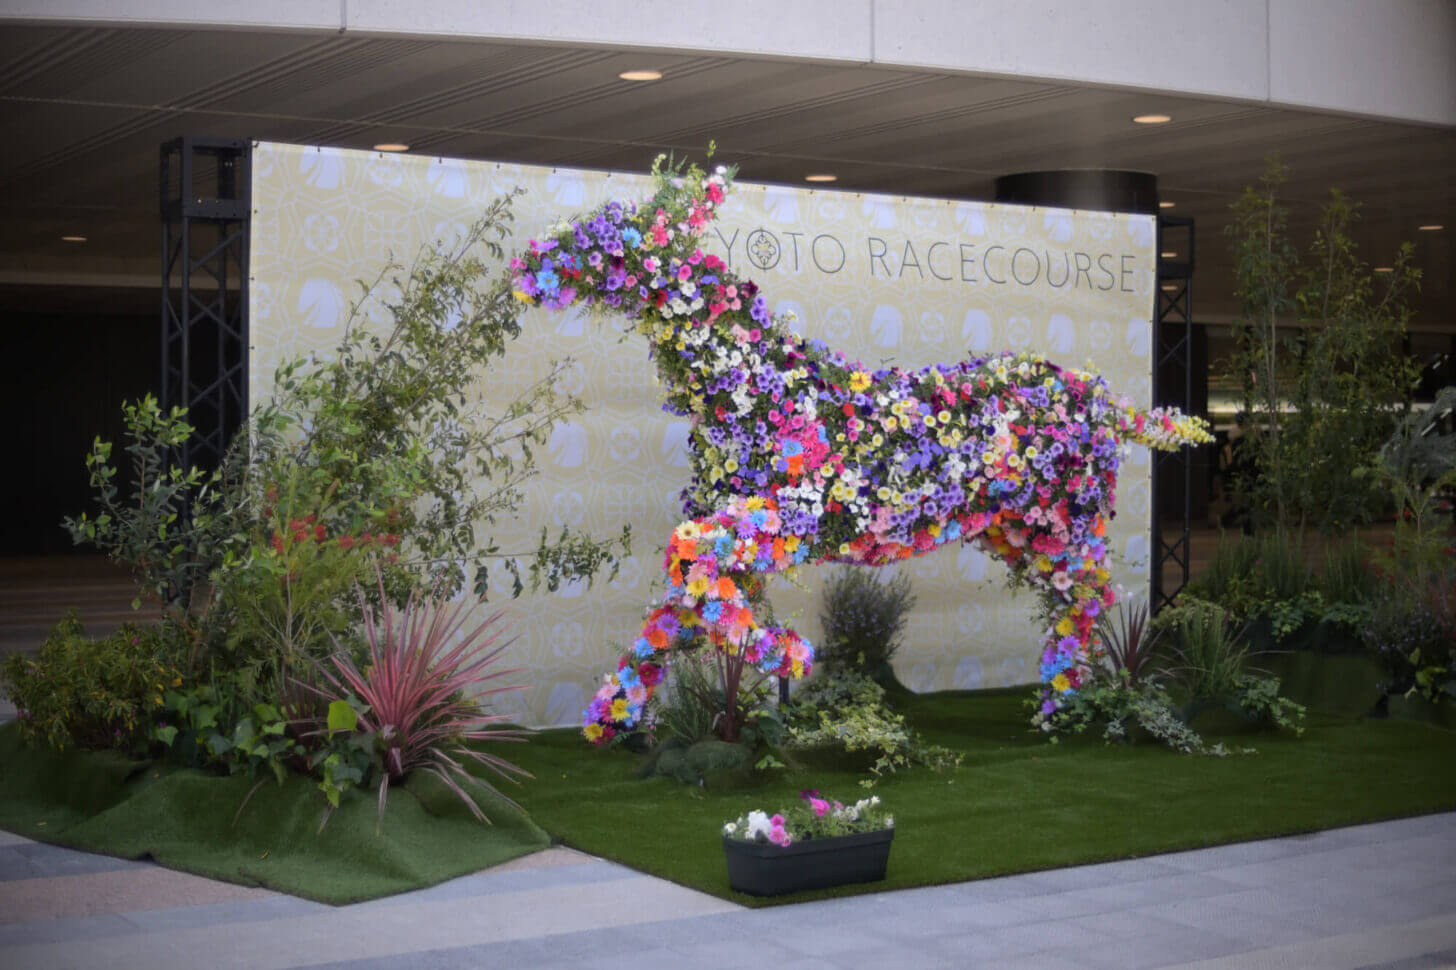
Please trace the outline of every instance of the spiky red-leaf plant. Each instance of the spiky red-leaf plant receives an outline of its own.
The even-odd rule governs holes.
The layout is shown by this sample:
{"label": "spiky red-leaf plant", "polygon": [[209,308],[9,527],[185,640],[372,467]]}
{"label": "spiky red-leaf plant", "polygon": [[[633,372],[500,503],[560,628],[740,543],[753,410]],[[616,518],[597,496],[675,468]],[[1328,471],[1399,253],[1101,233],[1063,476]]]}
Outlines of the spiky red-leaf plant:
{"label": "spiky red-leaf plant", "polygon": [[507,691],[522,689],[524,685],[487,686],[524,668],[492,669],[510,642],[501,640],[499,611],[464,633],[467,603],[451,604],[413,592],[401,611],[385,595],[381,576],[379,615],[358,591],[370,663],[362,673],[346,650],[340,648],[320,672],[341,698],[351,692],[369,708],[359,715],[359,730],[375,733],[385,766],[379,786],[379,818],[382,822],[390,784],[419,768],[440,778],[482,823],[490,820],[460,782],[478,782],[519,810],[518,805],[485,780],[466,771],[463,762],[470,759],[515,783],[515,776],[532,777],[529,772],[496,755],[467,747],[468,742],[523,741],[526,731],[499,726],[508,719],[507,715],[483,713],[478,700]]}
{"label": "spiky red-leaf plant", "polygon": [[1115,672],[1126,671],[1129,683],[1135,685],[1143,679],[1152,663],[1152,659],[1160,638],[1158,633],[1152,632],[1149,623],[1149,609],[1143,601],[1123,601],[1118,603],[1115,621],[1111,612],[1102,614],[1098,619],[1098,626],[1108,658]]}

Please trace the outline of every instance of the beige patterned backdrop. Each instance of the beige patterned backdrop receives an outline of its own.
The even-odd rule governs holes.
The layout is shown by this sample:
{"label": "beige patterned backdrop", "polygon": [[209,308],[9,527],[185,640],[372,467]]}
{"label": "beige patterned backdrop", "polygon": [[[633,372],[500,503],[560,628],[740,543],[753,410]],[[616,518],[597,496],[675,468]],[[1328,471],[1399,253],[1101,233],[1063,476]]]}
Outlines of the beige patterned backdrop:
{"label": "beige patterned backdrop", "polygon": [[[794,327],[870,364],[920,365],[1003,349],[1031,350],[1064,364],[1092,367],[1107,376],[1114,390],[1147,407],[1151,393],[1150,320],[1154,303],[1155,232],[1152,217],[738,184],[709,238],[710,248],[761,284],[775,313],[795,313]],[[630,522],[637,541],[617,580],[508,602],[518,639],[513,660],[528,667],[531,686],[508,701],[531,724],[575,723],[596,684],[640,627],[643,610],[658,592],[662,544],[678,520],[677,494],[689,475],[686,424],[661,411],[644,342],[582,317],[531,310],[507,364],[484,376],[483,400],[506,399],[555,359],[572,358],[568,388],[587,400],[588,413],[556,428],[518,519],[495,530],[502,548],[530,548],[541,527],[566,523],[608,535]],[[430,240],[455,238],[488,200],[519,185],[528,191],[516,207],[518,242],[612,198],[638,198],[648,191],[645,176],[262,143],[255,146],[250,296],[252,401],[266,400],[279,361],[336,346],[359,280],[372,279],[389,256],[407,260]],[[1031,596],[1007,596],[1003,570],[971,547],[949,547],[907,563],[920,602],[896,669],[914,690],[990,687],[1035,681],[1039,630],[1030,622]],[[1149,574],[1150,468],[1147,451],[1135,447],[1124,465],[1112,538],[1116,580],[1134,591],[1145,588]],[[819,570],[810,570],[799,589],[781,582],[774,596],[779,614],[816,642]]]}

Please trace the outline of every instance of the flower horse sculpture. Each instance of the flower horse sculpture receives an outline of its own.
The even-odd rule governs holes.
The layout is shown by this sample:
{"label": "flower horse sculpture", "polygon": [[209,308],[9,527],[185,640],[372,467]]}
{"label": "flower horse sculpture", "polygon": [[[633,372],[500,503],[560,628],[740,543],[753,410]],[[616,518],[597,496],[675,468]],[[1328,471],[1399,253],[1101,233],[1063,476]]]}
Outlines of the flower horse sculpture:
{"label": "flower horse sculpture", "polygon": [[683,491],[687,519],[673,530],[666,548],[667,592],[615,672],[608,675],[584,715],[584,735],[599,744],[634,728],[642,719],[672,651],[709,645],[734,662],[722,665],[730,698],[747,663],[766,674],[801,677],[811,668],[812,648],[799,634],[764,619],[763,577],[817,562],[887,565],[955,540],[974,543],[1006,563],[1015,581],[1040,593],[1045,623],[1040,667],[1043,716],[1058,710],[1062,696],[1079,687],[1099,648],[1094,619],[1116,599],[1107,568],[1106,524],[1112,516],[1121,442],[1167,450],[1211,440],[1205,422],[1170,409],[1142,412],[1110,395],[1103,378],[1026,355],[987,356],[915,370],[867,368],[794,333],[772,317],[760,289],[697,246],[731,184],[731,173],[664,167],[658,159],[656,194],[641,206],[615,201],[537,241],[511,263],[516,298],[559,311],[578,303],[627,316],[650,342],[669,412],[691,419],[692,483]]}

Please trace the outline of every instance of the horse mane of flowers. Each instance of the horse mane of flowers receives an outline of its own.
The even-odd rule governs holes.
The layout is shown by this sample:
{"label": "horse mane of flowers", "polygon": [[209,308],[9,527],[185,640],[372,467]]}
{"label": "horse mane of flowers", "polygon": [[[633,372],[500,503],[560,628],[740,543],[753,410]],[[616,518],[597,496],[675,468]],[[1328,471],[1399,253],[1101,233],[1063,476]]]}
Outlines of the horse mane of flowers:
{"label": "horse mane of flowers", "polygon": [[999,354],[912,370],[868,367],[795,334],[772,316],[758,287],[697,245],[731,185],[732,172],[664,167],[658,159],[656,193],[641,206],[616,200],[559,228],[510,262],[516,299],[559,311],[577,303],[625,315],[650,342],[669,412],[691,418],[692,480],[683,493],[686,518],[667,539],[665,596],[584,714],[584,735],[599,744],[637,726],[674,650],[709,645],[770,673],[796,678],[809,672],[813,654],[807,641],[783,626],[761,623],[762,577],[818,562],[888,565],[956,540],[974,543],[1006,563],[1015,582],[1039,591],[1045,625],[1040,667],[1044,716],[1080,686],[1096,649],[1095,617],[1116,600],[1106,565],[1121,442],[1165,450],[1211,441],[1205,422],[1172,409],[1140,410],[1110,395],[1102,377],[1025,354]]}

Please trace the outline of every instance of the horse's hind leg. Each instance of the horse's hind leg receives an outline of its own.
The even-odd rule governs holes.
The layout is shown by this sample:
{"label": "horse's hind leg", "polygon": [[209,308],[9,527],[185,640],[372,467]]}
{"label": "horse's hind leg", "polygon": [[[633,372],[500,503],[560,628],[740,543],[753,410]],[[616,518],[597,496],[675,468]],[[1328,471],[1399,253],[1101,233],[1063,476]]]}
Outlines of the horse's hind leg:
{"label": "horse's hind leg", "polygon": [[1094,661],[1093,650],[1095,621],[1107,599],[1107,575],[1103,567],[1104,553],[1070,562],[1055,562],[1033,549],[1037,536],[1035,529],[1017,530],[996,527],[976,537],[982,547],[1001,560],[1029,586],[1056,604],[1050,612],[1050,626],[1044,631],[1039,668],[1040,678],[1044,686],[1043,707],[1050,703],[1055,710],[1057,697],[1081,687],[1086,672]]}

